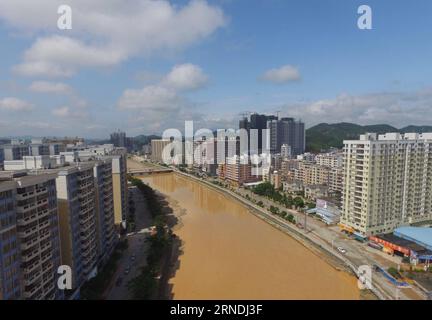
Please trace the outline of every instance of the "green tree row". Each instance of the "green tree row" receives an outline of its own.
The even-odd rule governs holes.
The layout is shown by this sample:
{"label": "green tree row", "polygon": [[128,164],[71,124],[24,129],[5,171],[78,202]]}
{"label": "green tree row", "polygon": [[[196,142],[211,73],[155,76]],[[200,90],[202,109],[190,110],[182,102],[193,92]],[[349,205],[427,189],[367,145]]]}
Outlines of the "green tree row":
{"label": "green tree row", "polygon": [[163,207],[160,199],[152,188],[144,183],[140,179],[132,178],[129,179],[133,185],[138,188],[145,198],[149,209],[150,209],[155,228],[155,232],[145,240],[149,243],[147,254],[147,265],[142,269],[140,274],[128,283],[128,287],[131,292],[134,299],[145,300],[151,299],[155,297],[155,294],[159,286],[159,282],[164,254],[166,254],[172,243],[172,234],[166,223],[166,218],[163,213]]}
{"label": "green tree row", "polygon": [[268,182],[264,182],[252,188],[252,192],[258,195],[266,197],[278,203],[279,203],[287,208],[291,208],[293,206],[300,208],[304,207],[305,204],[302,198],[298,196],[293,198],[292,196],[278,190],[274,188],[272,184]]}

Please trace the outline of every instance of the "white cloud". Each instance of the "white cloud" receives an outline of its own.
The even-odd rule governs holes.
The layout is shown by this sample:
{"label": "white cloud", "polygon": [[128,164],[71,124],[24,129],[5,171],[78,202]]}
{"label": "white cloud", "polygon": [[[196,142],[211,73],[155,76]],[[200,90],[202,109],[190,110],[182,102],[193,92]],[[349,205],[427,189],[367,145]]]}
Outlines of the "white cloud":
{"label": "white cloud", "polygon": [[165,127],[175,127],[179,125],[186,119],[193,119],[199,115],[195,109],[195,105],[184,97],[178,93],[185,91],[198,89],[207,83],[208,78],[203,72],[200,67],[189,63],[174,66],[168,74],[162,77],[158,83],[146,86],[141,89],[126,89],[118,101],[117,105],[118,109],[132,112],[131,122],[136,125],[138,123],[146,123],[146,127],[151,130],[155,130]]}
{"label": "white cloud", "polygon": [[30,103],[20,99],[13,97],[5,97],[7,98],[0,99],[0,109],[10,111],[28,111],[32,110],[34,106]]}
{"label": "white cloud", "polygon": [[363,125],[370,124],[389,124],[398,127],[402,127],[410,124],[419,125],[426,125],[432,123],[432,114],[430,110],[432,103],[432,89],[423,89],[418,91],[408,92],[382,92],[359,95],[341,94],[334,98],[319,100],[307,103],[289,104],[281,108],[285,114],[303,119],[308,127],[323,122],[331,123],[342,122],[350,122]]}
{"label": "white cloud", "polygon": [[50,62],[44,61],[25,61],[20,64],[13,67],[12,69],[15,73],[23,76],[32,77],[47,77],[51,78],[68,77],[73,76],[74,72],[70,67],[66,67],[57,65]]}
{"label": "white cloud", "polygon": [[204,0],[193,0],[182,6],[172,4],[168,1],[162,0],[153,1],[147,0],[130,0],[127,7],[121,0],[75,0],[72,6],[73,14],[73,29],[67,36],[57,35],[56,23],[58,17],[56,13],[58,5],[63,4],[61,0],[40,0],[36,1],[14,0],[0,0],[0,18],[14,28],[27,32],[43,32],[48,35],[38,39],[24,54],[24,61],[13,69],[19,74],[29,76],[67,77],[72,75],[83,67],[103,67],[116,65],[131,57],[142,55],[146,56],[180,50],[185,48],[207,37],[226,24],[227,19],[220,8],[210,5]]}
{"label": "white cloud", "polygon": [[29,89],[34,92],[43,93],[65,94],[71,94],[73,91],[72,87],[64,83],[58,82],[39,81],[35,81],[30,85]]}
{"label": "white cloud", "polygon": [[24,54],[24,62],[14,67],[14,71],[19,74],[27,76],[67,77],[71,76],[81,67],[103,67],[116,65],[126,59],[125,53],[120,49],[115,49],[86,45],[81,41],[68,37],[54,35],[50,37],[42,38],[38,39]]}
{"label": "white cloud", "polygon": [[301,76],[299,71],[296,67],[289,65],[285,65],[281,67],[269,70],[265,72],[261,79],[267,81],[280,84],[280,83],[284,83],[301,80]]}
{"label": "white cloud", "polygon": [[87,117],[88,115],[86,111],[81,109],[75,110],[77,109],[73,109],[68,106],[63,106],[52,110],[52,114],[57,117],[61,118],[74,119],[83,119]]}
{"label": "white cloud", "polygon": [[129,109],[143,111],[150,110],[160,112],[176,109],[181,101],[181,98],[177,95],[175,91],[168,89],[164,87],[155,85],[150,85],[152,86],[147,86],[141,89],[129,89],[125,90],[123,94],[118,103],[118,107],[121,109]]}
{"label": "white cloud", "polygon": [[194,90],[198,89],[202,87],[207,83],[208,77],[205,75],[200,67],[189,63],[186,64],[176,65],[166,77],[163,81],[163,84],[174,89],[182,91],[185,90]]}

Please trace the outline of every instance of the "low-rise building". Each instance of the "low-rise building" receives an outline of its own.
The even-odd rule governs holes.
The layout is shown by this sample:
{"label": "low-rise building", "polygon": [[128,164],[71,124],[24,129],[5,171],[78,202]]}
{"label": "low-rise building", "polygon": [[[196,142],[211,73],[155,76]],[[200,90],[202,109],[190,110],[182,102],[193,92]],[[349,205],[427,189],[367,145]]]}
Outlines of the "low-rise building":
{"label": "low-rise building", "polygon": [[328,186],[322,185],[306,185],[304,188],[305,197],[308,199],[316,201],[315,200],[319,198],[324,198],[329,196]]}

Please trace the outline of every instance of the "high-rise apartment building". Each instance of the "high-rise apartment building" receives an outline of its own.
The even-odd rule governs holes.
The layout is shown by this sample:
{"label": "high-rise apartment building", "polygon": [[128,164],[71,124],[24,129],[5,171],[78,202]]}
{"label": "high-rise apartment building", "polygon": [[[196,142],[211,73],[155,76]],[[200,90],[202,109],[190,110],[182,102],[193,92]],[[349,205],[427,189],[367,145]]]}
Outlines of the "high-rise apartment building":
{"label": "high-rise apartment building", "polygon": [[4,160],[22,160],[24,156],[28,156],[30,155],[30,151],[28,145],[22,144],[10,144],[8,145],[4,145],[0,147],[4,150],[3,151]]}
{"label": "high-rise apartment building", "polygon": [[171,143],[171,141],[169,140],[154,139],[152,140],[151,141],[151,157],[152,161],[159,162],[163,162],[163,151],[165,147]]}
{"label": "high-rise apartment building", "polygon": [[350,140],[344,141],[344,175],[342,225],[367,235],[391,232],[396,228],[403,225],[419,224],[432,220],[432,133],[425,133],[421,134],[413,133],[402,134],[396,133],[388,133],[383,135],[369,134],[361,135],[359,140]]}
{"label": "high-rise apartment building", "polygon": [[[277,120],[277,117],[273,115],[266,115],[254,113],[250,115],[250,120],[246,117],[239,121],[239,129],[244,129],[248,131],[249,150],[253,153],[257,153],[260,154],[264,150],[269,148],[269,146],[266,146],[266,142],[263,146],[263,136],[265,141],[267,141],[267,137],[264,133],[267,128],[267,121]],[[257,129],[257,150],[253,150],[253,146],[250,141],[251,139],[251,129]]]}
{"label": "high-rise apartment building", "polygon": [[116,147],[126,147],[127,143],[126,139],[126,133],[121,131],[119,131],[112,133],[110,136],[110,142]]}
{"label": "high-rise apartment building", "polygon": [[[1,263],[0,273],[2,277],[1,284],[3,298],[41,299],[58,299],[63,295],[57,287],[57,270],[61,262],[60,251],[56,188],[55,181],[55,174],[28,174],[24,171],[17,172],[8,171],[0,173],[0,187],[2,198],[0,207],[1,225],[0,232],[4,255],[2,254],[0,259]],[[19,279],[19,289],[15,280]],[[19,260],[19,269],[15,268]]]}
{"label": "high-rise apartment building", "polygon": [[0,145],[0,170],[4,169],[3,168],[4,162],[5,159],[4,158],[4,151],[1,147]]}
{"label": "high-rise apartment building", "polygon": [[127,219],[129,212],[128,182],[127,177],[127,155],[125,149],[117,149],[117,155],[108,156],[112,159],[112,177],[113,195],[113,199],[115,219],[115,224],[118,225],[123,222],[124,223]]}
{"label": "high-rise apartment building", "polygon": [[106,261],[111,254],[114,248],[116,238],[115,227],[115,221],[113,187],[113,174],[112,159],[107,159],[105,160],[99,160],[94,163],[93,172],[95,181],[96,201],[96,217],[98,238],[99,258],[102,261]]}
{"label": "high-rise apartment building", "polygon": [[0,249],[0,300],[18,299],[21,298],[20,263],[20,254],[17,230],[16,196],[16,183],[13,181],[2,181],[0,184]]}
{"label": "high-rise apartment building", "polygon": [[281,118],[267,121],[267,129],[271,130],[269,131],[270,139],[270,152],[274,154],[275,153],[281,153],[281,149],[284,144],[290,146],[291,150],[291,154],[295,156],[303,153],[305,149],[305,127],[304,123],[300,121],[296,121],[292,118]]}
{"label": "high-rise apartment building", "polygon": [[50,149],[48,144],[30,144],[29,147],[31,156],[41,156],[50,155]]}
{"label": "high-rise apartment building", "polygon": [[98,260],[98,250],[96,218],[95,193],[95,183],[93,175],[93,163],[80,163],[79,165],[62,168],[57,171],[56,183],[60,225],[62,263],[71,267],[73,274],[73,288],[77,288],[85,281],[92,277],[96,272],[96,268]]}

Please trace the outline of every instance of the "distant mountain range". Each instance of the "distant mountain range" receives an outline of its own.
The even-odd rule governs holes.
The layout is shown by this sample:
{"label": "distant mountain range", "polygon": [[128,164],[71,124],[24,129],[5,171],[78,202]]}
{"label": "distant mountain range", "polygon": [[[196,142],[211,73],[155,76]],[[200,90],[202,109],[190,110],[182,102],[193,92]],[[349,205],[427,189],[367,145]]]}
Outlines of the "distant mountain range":
{"label": "distant mountain range", "polygon": [[432,132],[432,126],[416,126],[412,125],[399,129],[389,125],[383,124],[361,126],[356,124],[348,123],[340,123],[332,124],[322,123],[306,130],[306,147],[307,151],[318,152],[323,149],[327,149],[333,147],[341,148],[343,145],[343,140],[358,139],[360,134],[363,134],[367,132],[372,132],[380,134],[391,132],[401,132],[399,133],[415,132],[419,133],[426,132]]}

